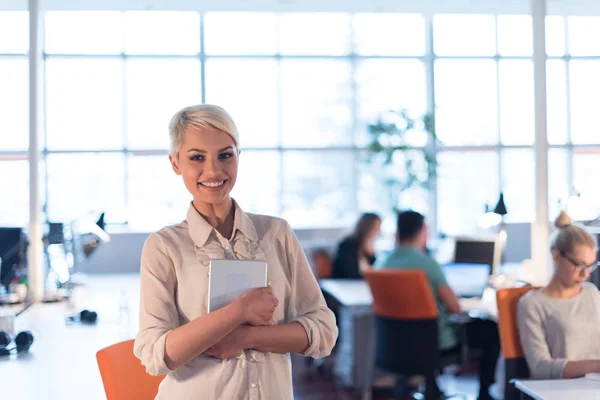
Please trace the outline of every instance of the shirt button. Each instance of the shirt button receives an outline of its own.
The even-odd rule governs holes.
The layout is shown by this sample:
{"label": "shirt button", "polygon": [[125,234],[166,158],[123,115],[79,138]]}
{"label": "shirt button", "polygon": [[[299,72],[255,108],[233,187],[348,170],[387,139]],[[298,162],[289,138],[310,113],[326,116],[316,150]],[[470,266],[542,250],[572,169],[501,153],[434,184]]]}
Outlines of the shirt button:
{"label": "shirt button", "polygon": [[257,385],[254,383],[252,383],[251,386],[251,388],[256,388]]}

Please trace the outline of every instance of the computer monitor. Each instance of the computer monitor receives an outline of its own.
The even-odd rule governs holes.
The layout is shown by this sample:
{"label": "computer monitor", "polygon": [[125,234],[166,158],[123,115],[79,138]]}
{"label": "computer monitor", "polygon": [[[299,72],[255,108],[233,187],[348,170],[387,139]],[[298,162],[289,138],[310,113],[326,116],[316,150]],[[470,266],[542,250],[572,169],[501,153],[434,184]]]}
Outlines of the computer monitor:
{"label": "computer monitor", "polygon": [[18,227],[0,227],[0,256],[1,260],[0,269],[0,286],[3,285],[7,286],[14,275],[15,270],[14,266],[22,262],[24,247],[23,229]]}
{"label": "computer monitor", "polygon": [[463,264],[451,263],[446,265],[442,266],[442,270],[445,276],[447,282],[450,287],[457,296],[463,298],[480,298],[488,285],[489,279],[489,266],[485,264],[479,264],[467,263]]}
{"label": "computer monitor", "polygon": [[501,251],[498,238],[496,237],[460,237],[455,240],[454,263],[463,264],[484,264],[489,266],[489,273],[494,274],[498,269],[500,262]]}

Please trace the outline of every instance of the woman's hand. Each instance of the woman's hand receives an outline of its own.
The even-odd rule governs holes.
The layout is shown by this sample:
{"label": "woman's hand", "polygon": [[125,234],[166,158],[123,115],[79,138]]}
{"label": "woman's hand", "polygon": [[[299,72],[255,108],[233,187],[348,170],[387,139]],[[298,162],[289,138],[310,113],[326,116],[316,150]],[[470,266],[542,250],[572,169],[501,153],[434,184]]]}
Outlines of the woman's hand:
{"label": "woman's hand", "polygon": [[375,245],[374,238],[368,238],[365,242],[362,249],[362,253],[364,256],[369,255],[374,255],[375,253]]}
{"label": "woman's hand", "polygon": [[369,264],[368,260],[364,257],[360,257],[358,262],[359,264],[359,271],[362,276],[365,272],[370,270],[373,269],[373,266]]}
{"label": "woman's hand", "polygon": [[253,289],[239,297],[237,301],[241,302],[244,318],[246,323],[257,326],[262,325],[270,325],[272,324],[274,312],[279,302],[273,294],[271,287]]}
{"label": "woman's hand", "polygon": [[241,325],[216,344],[204,352],[205,355],[219,359],[225,359],[237,356],[240,353],[247,348],[246,340],[248,335],[249,326]]}

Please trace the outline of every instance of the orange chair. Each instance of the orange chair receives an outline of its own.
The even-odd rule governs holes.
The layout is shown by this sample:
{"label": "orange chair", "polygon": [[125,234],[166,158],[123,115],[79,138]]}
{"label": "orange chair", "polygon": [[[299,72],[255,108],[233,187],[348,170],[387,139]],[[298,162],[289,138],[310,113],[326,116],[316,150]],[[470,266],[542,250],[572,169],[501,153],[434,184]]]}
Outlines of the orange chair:
{"label": "orange chair", "polygon": [[438,343],[437,306],[426,276],[422,270],[407,270],[384,269],[380,270],[369,270],[363,273],[372,291],[376,330],[376,367],[404,376],[425,375],[425,399],[440,397],[435,378],[442,366],[442,361]]}
{"label": "orange chair", "polygon": [[97,352],[96,356],[106,395],[108,400],[153,400],[156,396],[159,385],[165,376],[152,376],[146,373],[145,369],[134,355],[133,350],[134,340],[129,340],[106,347]]}
{"label": "orange chair", "polygon": [[502,353],[505,359],[505,389],[504,400],[520,399],[520,393],[510,381],[514,379],[521,379],[529,377],[529,371],[520,341],[517,324],[517,307],[519,299],[530,290],[535,288],[530,286],[518,288],[503,289],[497,290],[498,321]]}
{"label": "orange chair", "polygon": [[333,269],[333,262],[331,256],[327,250],[320,248],[315,250],[312,254],[312,259],[317,279],[326,279],[331,278]]}

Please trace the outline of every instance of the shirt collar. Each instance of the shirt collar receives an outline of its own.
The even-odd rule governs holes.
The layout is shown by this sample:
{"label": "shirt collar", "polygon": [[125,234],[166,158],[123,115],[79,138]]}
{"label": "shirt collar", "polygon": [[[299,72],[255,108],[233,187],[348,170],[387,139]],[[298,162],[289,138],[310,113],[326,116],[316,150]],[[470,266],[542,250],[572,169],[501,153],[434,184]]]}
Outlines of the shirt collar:
{"label": "shirt collar", "polygon": [[[200,247],[204,246],[209,238],[212,232],[218,233],[202,216],[195,208],[190,201],[187,216],[188,228],[192,239],[197,246]],[[234,224],[232,237],[235,237],[235,234],[238,230],[249,239],[256,241],[258,237],[254,224],[250,218],[239,206],[233,199],[234,213]]]}
{"label": "shirt collar", "polygon": [[412,253],[422,254],[424,253],[415,246],[400,246],[396,248],[396,252],[399,253],[407,254]]}

